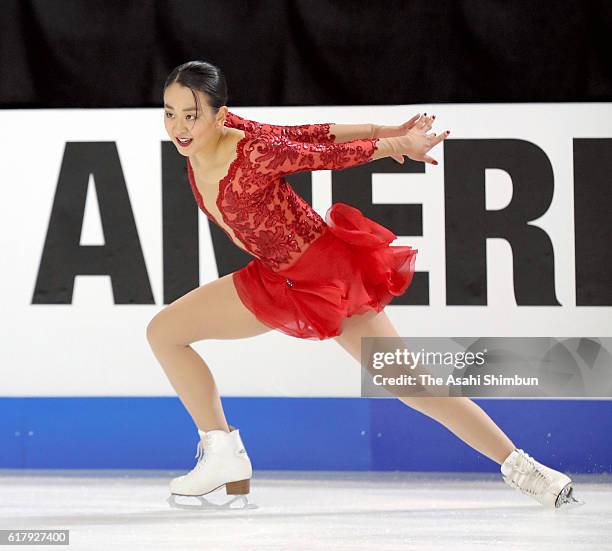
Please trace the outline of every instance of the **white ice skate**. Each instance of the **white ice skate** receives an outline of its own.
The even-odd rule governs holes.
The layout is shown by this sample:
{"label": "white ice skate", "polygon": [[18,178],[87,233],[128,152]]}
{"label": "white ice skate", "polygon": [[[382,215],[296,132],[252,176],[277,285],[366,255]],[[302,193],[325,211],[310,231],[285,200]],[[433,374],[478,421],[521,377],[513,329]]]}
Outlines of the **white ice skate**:
{"label": "white ice skate", "polygon": [[[170,495],[166,501],[174,508],[255,508],[256,506],[249,503],[246,497],[250,490],[250,480],[252,476],[252,468],[251,463],[237,429],[230,427],[230,432],[219,430],[204,431],[198,430],[200,437],[197,449],[196,457],[198,461],[194,469],[188,473],[173,479],[170,483]],[[218,505],[210,502],[203,496],[225,485],[226,494],[233,497],[225,503]],[[175,496],[190,496],[198,498],[200,505],[194,505],[178,503]],[[236,501],[240,502],[238,507],[232,506]]]}
{"label": "white ice skate", "polygon": [[503,480],[512,487],[533,498],[546,507],[551,508],[558,508],[565,505],[577,504],[581,505],[585,503],[578,500],[573,496],[572,480],[565,474],[545,466],[535,460],[521,449],[515,449],[505,460],[500,468]]}

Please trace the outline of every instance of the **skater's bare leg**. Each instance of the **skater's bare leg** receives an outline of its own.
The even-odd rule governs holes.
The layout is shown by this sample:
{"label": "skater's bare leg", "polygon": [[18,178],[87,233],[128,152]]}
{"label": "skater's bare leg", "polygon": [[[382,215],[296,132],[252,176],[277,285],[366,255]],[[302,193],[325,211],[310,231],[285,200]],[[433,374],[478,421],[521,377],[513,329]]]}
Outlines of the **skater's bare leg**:
{"label": "skater's bare leg", "polygon": [[[477,404],[467,397],[400,397],[400,401],[439,422],[469,445],[500,465],[515,448],[511,440]],[[352,316],[344,320],[343,333],[334,339],[361,364],[361,337],[400,337],[384,310],[377,314],[372,311],[362,315]]]}
{"label": "skater's bare leg", "polygon": [[146,335],[153,352],[197,427],[204,431],[218,429],[229,431],[216,384],[208,365],[190,345],[197,341],[212,339],[236,339],[249,337],[270,331],[269,327],[260,322],[241,302],[236,292],[231,273],[216,280],[192,290],[167,306],[154,316],[148,325]]}

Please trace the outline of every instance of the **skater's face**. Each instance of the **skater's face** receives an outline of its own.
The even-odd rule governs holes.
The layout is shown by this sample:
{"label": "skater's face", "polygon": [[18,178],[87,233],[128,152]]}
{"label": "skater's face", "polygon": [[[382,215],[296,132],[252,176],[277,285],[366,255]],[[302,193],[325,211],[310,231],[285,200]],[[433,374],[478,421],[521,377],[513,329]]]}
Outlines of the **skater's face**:
{"label": "skater's face", "polygon": [[223,113],[223,107],[215,117],[205,95],[198,91],[195,92],[198,98],[197,117],[196,116],[196,106],[194,96],[191,89],[174,82],[164,90],[164,120],[166,131],[181,154],[185,156],[192,155],[216,133],[222,123]]}

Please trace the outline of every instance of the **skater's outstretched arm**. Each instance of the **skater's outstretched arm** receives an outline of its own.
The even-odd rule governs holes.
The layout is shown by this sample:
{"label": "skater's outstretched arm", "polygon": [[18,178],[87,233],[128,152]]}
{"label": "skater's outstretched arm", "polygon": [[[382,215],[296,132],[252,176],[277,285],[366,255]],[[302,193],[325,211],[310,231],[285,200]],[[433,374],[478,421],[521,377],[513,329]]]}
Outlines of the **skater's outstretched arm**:
{"label": "skater's outstretched arm", "polygon": [[[304,124],[305,125],[277,125],[266,123],[262,123],[244,118],[228,110],[225,121],[225,126],[251,132],[263,132],[287,137],[295,141],[310,143],[334,143],[335,135],[330,134],[330,127],[337,126],[332,123]],[[371,132],[371,128],[367,131]]]}
{"label": "skater's outstretched arm", "polygon": [[[276,125],[258,122],[244,118],[228,110],[225,121],[226,126],[252,132],[262,132],[285,137],[295,142],[312,143],[325,143],[336,144],[359,140],[364,140],[380,138],[391,138],[404,136],[420,125],[424,125],[425,132],[430,129],[435,117],[421,116],[419,113],[400,125],[352,124],[322,123],[298,125]],[[404,161],[403,154],[393,150],[385,151],[388,144],[384,144],[383,153],[374,158],[391,157],[401,165]]]}
{"label": "skater's outstretched arm", "polygon": [[249,163],[260,174],[270,177],[284,176],[295,172],[328,169],[337,170],[366,163],[371,160],[379,138],[372,139],[356,140],[343,143],[306,143],[293,140],[285,136],[262,133],[254,136],[246,142],[244,149],[249,157]]}
{"label": "skater's outstretched arm", "polygon": [[387,126],[372,124],[349,124],[321,123],[297,125],[277,125],[248,120],[228,110],[225,121],[225,126],[253,132],[265,132],[287,137],[295,141],[310,143],[343,143],[359,139],[371,139],[379,137],[389,137],[401,135],[405,126],[411,127],[418,117],[417,115],[402,125],[396,126]]}
{"label": "skater's outstretched arm", "polygon": [[306,170],[321,170],[325,169],[336,170],[355,166],[384,157],[398,157],[402,159],[405,154],[412,159],[438,164],[425,153],[448,136],[446,132],[437,136],[425,133],[431,126],[431,119],[426,117],[420,121],[407,133],[399,137],[379,138],[354,140],[342,143],[307,143],[293,140],[284,135],[262,133],[254,135],[245,145],[250,164],[260,173],[269,176],[282,176]]}

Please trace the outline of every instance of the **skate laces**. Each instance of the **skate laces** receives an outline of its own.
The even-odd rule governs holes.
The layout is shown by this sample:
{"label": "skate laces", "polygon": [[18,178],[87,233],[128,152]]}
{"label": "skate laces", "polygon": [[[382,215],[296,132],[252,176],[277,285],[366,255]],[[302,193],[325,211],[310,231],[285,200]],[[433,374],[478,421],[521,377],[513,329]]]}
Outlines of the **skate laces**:
{"label": "skate laces", "polygon": [[542,493],[550,483],[550,480],[547,473],[541,469],[533,458],[523,451],[519,455],[512,466],[512,472],[508,478],[512,485],[519,488],[523,492],[532,495],[538,495]]}
{"label": "skate laces", "polygon": [[198,443],[195,457],[198,463],[202,462],[203,464],[208,456],[208,455],[212,448],[213,441],[212,435],[208,434],[205,434]]}

